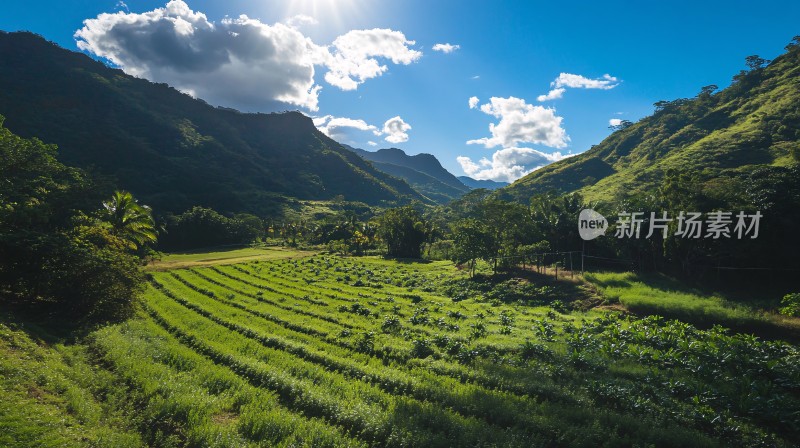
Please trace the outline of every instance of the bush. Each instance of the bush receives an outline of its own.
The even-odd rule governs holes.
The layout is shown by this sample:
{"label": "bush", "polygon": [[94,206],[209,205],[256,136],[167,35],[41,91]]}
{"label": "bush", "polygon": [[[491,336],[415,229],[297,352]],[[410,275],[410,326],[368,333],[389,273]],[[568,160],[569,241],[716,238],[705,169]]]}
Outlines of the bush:
{"label": "bush", "polygon": [[118,320],[131,315],[144,281],[139,269],[139,259],[130,252],[130,242],[115,234],[111,225],[87,215],[98,213],[103,195],[81,170],[66,167],[56,160],[56,147],[46,145],[35,139],[28,140],[17,137],[1,126],[3,120],[0,116],[0,189],[0,301],[61,319],[60,324],[77,325]]}
{"label": "bush", "polygon": [[239,215],[233,218],[229,218],[211,209],[197,206],[178,216],[171,216],[167,218],[166,233],[159,241],[159,248],[168,251],[174,251],[226,245],[248,244],[254,241],[263,231],[261,221],[252,215]]}
{"label": "bush", "polygon": [[792,293],[784,296],[781,302],[782,307],[779,310],[780,313],[791,317],[800,317],[800,293]]}

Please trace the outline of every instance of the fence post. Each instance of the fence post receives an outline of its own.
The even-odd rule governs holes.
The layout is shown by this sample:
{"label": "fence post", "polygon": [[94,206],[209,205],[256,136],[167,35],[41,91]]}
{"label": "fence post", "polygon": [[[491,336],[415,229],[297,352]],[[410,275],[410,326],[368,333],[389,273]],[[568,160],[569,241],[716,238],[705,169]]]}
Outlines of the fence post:
{"label": "fence post", "polygon": [[584,268],[585,248],[585,239],[582,243],[581,260],[581,270],[582,276],[584,273]]}
{"label": "fence post", "polygon": [[570,278],[574,278],[574,272],[572,260],[572,252],[569,253],[570,272]]}

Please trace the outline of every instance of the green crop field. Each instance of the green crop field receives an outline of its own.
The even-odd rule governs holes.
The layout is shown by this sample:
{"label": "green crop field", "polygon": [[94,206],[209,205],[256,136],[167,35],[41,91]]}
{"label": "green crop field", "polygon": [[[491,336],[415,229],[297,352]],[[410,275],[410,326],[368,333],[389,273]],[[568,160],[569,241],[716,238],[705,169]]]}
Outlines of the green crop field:
{"label": "green crop field", "polygon": [[94,446],[497,446],[789,446],[800,442],[800,358],[795,346],[727,332],[719,326],[707,331],[658,317],[636,318],[603,311],[578,312],[548,302],[547,288],[538,302],[490,300],[477,293],[448,298],[446,285],[465,276],[449,262],[400,262],[368,257],[351,258],[318,255],[302,258],[260,260],[243,263],[152,272],[142,311],[137,318],[95,331],[78,343],[34,341],[19,325],[0,324],[0,407],[5,407],[0,446]]}

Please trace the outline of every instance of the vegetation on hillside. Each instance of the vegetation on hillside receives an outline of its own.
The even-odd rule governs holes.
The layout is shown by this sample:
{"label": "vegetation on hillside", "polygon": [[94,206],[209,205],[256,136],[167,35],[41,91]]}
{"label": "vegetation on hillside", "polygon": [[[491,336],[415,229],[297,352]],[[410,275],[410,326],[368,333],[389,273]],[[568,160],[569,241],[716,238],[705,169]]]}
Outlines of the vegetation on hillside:
{"label": "vegetation on hillside", "polygon": [[31,33],[1,33],[0,38],[0,113],[8,118],[7,127],[22,137],[37,137],[60,147],[59,159],[69,165],[89,169],[120,189],[128,190],[160,213],[179,214],[195,206],[209,207],[224,213],[251,213],[264,217],[281,215],[290,197],[304,199],[331,199],[341,194],[348,200],[379,204],[401,203],[423,198],[403,181],[384,174],[316,129],[310,118],[298,112],[274,114],[246,114],[227,109],[216,108],[167,86],[132,77],[81,54],[65,50]]}
{"label": "vegetation on hillside", "polygon": [[607,138],[587,151],[535,171],[501,191],[501,196],[525,202],[533,195],[555,190],[561,193],[580,192],[590,199],[618,203],[626,199],[655,192],[670,172],[691,173],[696,179],[695,192],[724,200],[725,195],[743,191],[750,177],[766,170],[779,171],[795,160],[800,150],[800,35],[787,46],[787,52],[770,62],[755,56],[747,57],[747,68],[736,75],[728,88],[718,91],[716,86],[704,86],[695,98],[655,102],[655,113],[635,123],[620,127]]}
{"label": "vegetation on hillside", "polygon": [[[64,445],[80,445],[76,433],[84,434],[84,443],[100,446],[418,446],[612,446],[629,445],[686,446],[790,446],[800,442],[796,416],[800,406],[795,392],[800,383],[797,347],[728,333],[720,327],[703,331],[685,323],[654,317],[643,319],[611,313],[567,311],[561,304],[558,290],[541,289],[537,300],[517,301],[506,286],[461,295],[452,282],[461,276],[449,262],[415,263],[368,258],[312,257],[154,273],[147,289],[144,312],[134,320],[100,329],[79,345],[38,348],[17,326],[0,325],[0,355],[4,371],[1,403],[13,405],[3,428],[15,440],[55,440]],[[37,420],[25,419],[25,413],[37,412]],[[35,426],[34,421],[52,421],[49,426]],[[38,356],[18,356],[21,349]]]}
{"label": "vegetation on hillside", "polygon": [[471,189],[452,174],[443,168],[434,155],[424,153],[410,156],[400,149],[395,148],[381,149],[375,152],[368,151],[344,145],[364,159],[371,161],[376,168],[386,173],[405,180],[417,191],[435,203],[444,204],[465,194]]}
{"label": "vegetation on hillside", "polygon": [[138,268],[143,246],[155,238],[155,230],[149,210],[137,204],[131,196],[119,192],[101,208],[101,195],[84,172],[64,165],[56,160],[56,148],[35,139],[22,139],[4,128],[0,117],[0,233],[0,301],[7,307],[16,307],[64,319],[67,324],[114,320],[130,316],[144,280]]}

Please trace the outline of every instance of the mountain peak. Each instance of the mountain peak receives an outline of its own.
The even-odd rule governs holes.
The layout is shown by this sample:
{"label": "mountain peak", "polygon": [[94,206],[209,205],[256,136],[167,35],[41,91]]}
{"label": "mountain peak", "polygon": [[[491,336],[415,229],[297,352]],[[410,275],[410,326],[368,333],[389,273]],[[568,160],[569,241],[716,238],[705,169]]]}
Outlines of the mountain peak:
{"label": "mountain peak", "polygon": [[298,111],[275,113],[244,113],[212,106],[166,85],[130,76],[79,53],[66,50],[32,33],[0,33],[0,114],[5,116],[7,129],[23,137],[37,137],[46,142],[58,144],[60,161],[82,168],[92,167],[94,172],[113,181],[115,187],[130,190],[145,202],[161,212],[181,212],[195,205],[209,206],[224,212],[247,212],[268,216],[279,214],[288,197],[307,199],[328,199],[342,194],[345,199],[373,204],[400,203],[423,198],[404,182],[379,171],[317,130],[311,118]]}

